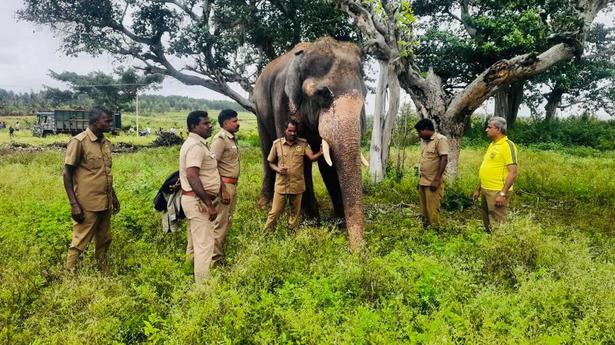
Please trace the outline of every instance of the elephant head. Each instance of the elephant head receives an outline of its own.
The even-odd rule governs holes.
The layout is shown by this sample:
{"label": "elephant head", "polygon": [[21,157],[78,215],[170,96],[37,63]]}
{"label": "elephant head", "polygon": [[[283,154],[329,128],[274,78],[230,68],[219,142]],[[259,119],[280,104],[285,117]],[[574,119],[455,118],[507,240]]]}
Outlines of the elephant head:
{"label": "elephant head", "polygon": [[363,106],[366,90],[363,80],[361,57],[361,51],[356,45],[337,41],[331,38],[324,38],[312,43],[303,43],[292,49],[290,59],[286,66],[284,92],[288,99],[288,112],[302,121],[306,131],[317,133],[317,137],[322,138],[322,145],[326,162],[334,167],[337,173],[350,245],[351,249],[359,249],[363,244],[363,231],[364,225],[363,216],[360,137],[364,115]]}

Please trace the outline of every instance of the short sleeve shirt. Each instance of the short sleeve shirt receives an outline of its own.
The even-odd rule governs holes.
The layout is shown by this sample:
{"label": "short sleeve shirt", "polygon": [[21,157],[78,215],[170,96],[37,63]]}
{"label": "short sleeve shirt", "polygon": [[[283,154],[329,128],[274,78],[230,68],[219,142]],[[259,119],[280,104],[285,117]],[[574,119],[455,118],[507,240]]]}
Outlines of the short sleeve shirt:
{"label": "short sleeve shirt", "polygon": [[[481,185],[481,188],[489,190],[501,190],[504,186],[508,173],[508,165],[517,164],[518,150],[515,144],[506,137],[508,136],[504,136],[497,141],[490,144],[484,157],[479,172],[479,177]],[[510,189],[512,191],[512,185]]]}
{"label": "short sleeve shirt", "polygon": [[437,175],[439,166],[439,161],[441,156],[448,155],[450,150],[448,140],[445,136],[435,132],[427,141],[422,140],[421,145],[420,170],[420,177],[419,184],[423,186],[429,186],[433,181]]}
{"label": "short sleeve shirt", "polygon": [[194,133],[190,133],[180,150],[180,157],[179,161],[180,169],[180,178],[181,188],[185,191],[193,191],[189,183],[187,177],[187,168],[191,167],[195,167],[199,168],[199,177],[205,191],[214,195],[218,194],[220,187],[220,176],[217,167],[216,155],[211,151],[205,139]]}
{"label": "short sleeve shirt", "polygon": [[75,195],[82,209],[93,212],[104,211],[111,207],[113,188],[112,189],[113,179],[112,172],[111,143],[103,137],[99,139],[88,127],[85,131],[77,135],[70,140],[67,146],[67,150],[65,155],[64,164],[75,167],[73,178],[73,182]]}
{"label": "short sleeve shirt", "polygon": [[221,129],[219,133],[213,138],[211,147],[216,157],[217,161],[218,171],[222,177],[238,178],[240,171],[240,156],[236,138],[234,135],[223,129]]}
{"label": "short sleeve shirt", "polygon": [[270,163],[277,163],[281,167],[286,167],[288,172],[285,176],[276,172],[276,179],[274,191],[280,194],[300,194],[305,191],[304,166],[304,156],[308,153],[312,154],[312,150],[305,139],[299,138],[292,144],[288,143],[285,138],[281,138],[274,141],[273,145],[267,159]]}

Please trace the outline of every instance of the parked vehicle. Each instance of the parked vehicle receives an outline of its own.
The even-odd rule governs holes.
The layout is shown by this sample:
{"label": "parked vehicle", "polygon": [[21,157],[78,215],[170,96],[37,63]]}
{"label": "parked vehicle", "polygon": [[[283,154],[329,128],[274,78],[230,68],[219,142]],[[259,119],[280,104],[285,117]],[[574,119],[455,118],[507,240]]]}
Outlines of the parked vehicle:
{"label": "parked vehicle", "polygon": [[[41,111],[36,113],[36,121],[32,130],[34,136],[44,137],[49,134],[67,133],[73,135],[80,133],[88,127],[89,120],[88,117],[88,111],[84,110],[55,110],[51,111]],[[118,134],[121,129],[121,113],[115,113],[113,117],[113,121],[112,134]]]}

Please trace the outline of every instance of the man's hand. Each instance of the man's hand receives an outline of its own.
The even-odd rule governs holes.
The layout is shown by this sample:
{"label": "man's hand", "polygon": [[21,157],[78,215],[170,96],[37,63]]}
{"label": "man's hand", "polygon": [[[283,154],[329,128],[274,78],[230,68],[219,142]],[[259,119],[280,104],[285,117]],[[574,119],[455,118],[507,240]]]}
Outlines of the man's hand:
{"label": "man's hand", "polygon": [[116,196],[114,195],[112,199],[112,214],[118,214],[120,211],[120,203]]}
{"label": "man's hand", "polygon": [[288,171],[289,170],[285,167],[279,167],[278,172],[278,173],[282,175],[286,175]]}
{"label": "man's hand", "polygon": [[217,212],[216,208],[212,205],[208,206],[206,204],[206,210],[209,216],[209,220],[212,221],[214,221],[215,220],[217,216]]}
{"label": "man's hand", "polygon": [[73,203],[75,204],[71,204],[71,216],[74,221],[78,223],[79,223],[83,222],[84,218],[84,215],[82,210],[79,204],[77,203]]}
{"label": "man's hand", "polygon": [[228,204],[230,203],[231,199],[230,195],[226,189],[222,189],[221,194],[221,202],[224,204]]}
{"label": "man's hand", "polygon": [[438,179],[434,179],[430,185],[430,189],[432,192],[437,190],[438,187],[441,181]]}
{"label": "man's hand", "polygon": [[480,192],[481,191],[477,190],[472,194],[472,197],[473,203],[477,203],[476,202],[480,196]]}
{"label": "man's hand", "polygon": [[498,194],[495,199],[495,203],[496,207],[500,207],[504,206],[506,199],[506,197]]}

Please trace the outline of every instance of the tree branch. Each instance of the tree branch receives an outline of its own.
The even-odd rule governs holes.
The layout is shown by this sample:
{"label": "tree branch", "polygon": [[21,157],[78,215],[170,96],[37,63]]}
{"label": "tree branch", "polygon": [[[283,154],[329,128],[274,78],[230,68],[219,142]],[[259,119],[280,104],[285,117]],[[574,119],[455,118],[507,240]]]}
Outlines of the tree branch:
{"label": "tree branch", "polygon": [[501,60],[495,63],[481,74],[461,92],[454,97],[447,109],[445,117],[456,118],[457,122],[462,122],[463,118],[471,115],[473,111],[496,92],[500,87],[508,85],[516,81],[522,80],[538,74],[542,73],[555,64],[572,59],[575,56],[577,47],[572,46],[564,43],[560,43],[552,47],[538,56],[533,53],[521,55],[507,60]]}

